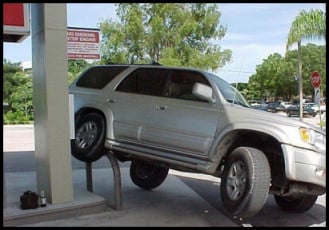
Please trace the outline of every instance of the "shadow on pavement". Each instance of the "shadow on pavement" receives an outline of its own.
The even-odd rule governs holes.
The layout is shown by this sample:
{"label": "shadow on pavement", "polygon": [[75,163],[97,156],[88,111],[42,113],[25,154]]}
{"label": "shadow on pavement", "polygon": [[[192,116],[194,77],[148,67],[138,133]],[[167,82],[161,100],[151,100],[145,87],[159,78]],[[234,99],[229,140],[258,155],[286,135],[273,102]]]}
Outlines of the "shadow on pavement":
{"label": "shadow on pavement", "polygon": [[[319,197],[317,202],[310,210],[305,213],[294,214],[283,212],[276,204],[273,196],[270,195],[262,210],[255,216],[247,220],[241,222],[237,220],[231,220],[240,225],[247,224],[256,227],[272,227],[276,226],[303,227],[321,225],[326,222],[326,207],[318,202],[321,197]],[[221,212],[224,213],[220,195],[220,178],[218,181],[214,181],[192,178],[176,175],[180,179],[187,185],[200,195],[203,198],[212,206]]]}

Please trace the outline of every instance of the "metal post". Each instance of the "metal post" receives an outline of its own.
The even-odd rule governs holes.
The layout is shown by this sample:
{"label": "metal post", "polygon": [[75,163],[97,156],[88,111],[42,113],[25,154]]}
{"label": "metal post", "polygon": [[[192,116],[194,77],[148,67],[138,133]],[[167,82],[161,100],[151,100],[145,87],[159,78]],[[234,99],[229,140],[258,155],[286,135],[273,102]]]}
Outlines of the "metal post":
{"label": "metal post", "polygon": [[303,121],[303,84],[302,71],[301,48],[301,42],[299,39],[298,44],[298,75],[299,83],[298,81],[299,91],[299,106],[300,104],[299,113],[299,117],[300,121]]}
{"label": "metal post", "polygon": [[88,191],[93,192],[93,188],[92,173],[92,163],[86,163],[86,173],[87,189]]}
{"label": "metal post", "polygon": [[[121,186],[121,177],[119,164],[117,160],[113,155],[111,151],[108,152],[104,155],[110,160],[113,172],[114,182],[115,205],[114,207],[117,211],[122,209],[122,205]],[[86,171],[87,189],[88,191],[93,192],[92,172],[92,163],[86,163]]]}
{"label": "metal post", "polygon": [[109,152],[105,154],[107,156],[111,163],[112,167],[114,180],[115,198],[115,209],[119,210],[122,209],[121,189],[121,181],[120,168],[117,160],[113,155],[111,151],[109,151]]}

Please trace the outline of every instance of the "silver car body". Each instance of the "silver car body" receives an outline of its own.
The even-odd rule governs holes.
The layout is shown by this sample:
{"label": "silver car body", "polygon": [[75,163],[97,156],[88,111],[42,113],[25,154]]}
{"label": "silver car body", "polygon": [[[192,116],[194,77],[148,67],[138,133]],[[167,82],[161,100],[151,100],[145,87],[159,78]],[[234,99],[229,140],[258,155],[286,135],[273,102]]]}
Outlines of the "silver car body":
{"label": "silver car body", "polygon": [[[324,132],[306,123],[282,116],[240,105],[225,99],[223,89],[218,88],[218,83],[214,75],[198,70],[209,82],[211,86],[212,100],[205,102],[178,99],[166,97],[135,94],[116,91],[117,87],[129,73],[141,67],[132,65],[117,76],[103,89],[93,89],[77,87],[75,81],[70,87],[69,92],[74,95],[74,109],[76,114],[84,108],[91,108],[101,111],[106,119],[106,135],[105,146],[109,149],[128,153],[136,156],[164,162],[208,174],[214,175],[220,163],[228,153],[226,147],[230,142],[230,135],[238,130],[246,130],[270,136],[278,142],[281,147],[284,164],[285,177],[289,180],[314,184],[326,188],[326,136]],[[310,142],[304,141],[301,137],[301,128],[308,130],[312,136]],[[169,67],[147,66],[149,68],[171,68]],[[187,68],[174,68],[184,70]],[[242,95],[233,95],[237,97]]]}

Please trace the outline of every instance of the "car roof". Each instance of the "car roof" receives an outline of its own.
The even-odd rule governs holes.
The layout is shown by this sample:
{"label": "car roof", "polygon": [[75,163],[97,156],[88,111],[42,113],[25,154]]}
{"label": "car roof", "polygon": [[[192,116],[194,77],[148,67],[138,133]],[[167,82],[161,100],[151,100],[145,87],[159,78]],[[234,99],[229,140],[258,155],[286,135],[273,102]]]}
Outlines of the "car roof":
{"label": "car roof", "polygon": [[169,66],[165,66],[158,64],[160,65],[154,64],[106,64],[104,65],[94,65],[89,67],[89,68],[100,67],[109,67],[114,66],[112,67],[119,66],[137,67],[158,68],[165,69],[173,69],[178,70],[176,69],[187,70],[191,70],[201,72],[206,72],[206,71],[192,67],[183,67]]}

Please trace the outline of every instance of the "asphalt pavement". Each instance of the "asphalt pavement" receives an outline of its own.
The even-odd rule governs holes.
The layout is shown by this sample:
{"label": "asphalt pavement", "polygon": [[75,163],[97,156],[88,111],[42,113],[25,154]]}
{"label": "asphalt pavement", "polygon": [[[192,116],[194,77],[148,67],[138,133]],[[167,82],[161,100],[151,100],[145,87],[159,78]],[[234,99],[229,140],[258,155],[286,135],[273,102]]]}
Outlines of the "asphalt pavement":
{"label": "asphalt pavement", "polygon": [[4,150],[4,193],[5,191],[3,214],[3,226],[42,226],[46,227],[55,226],[97,226],[172,227],[176,226],[187,227],[209,227],[213,226],[222,227],[247,227],[251,226],[260,227],[287,226],[291,227],[320,226],[326,226],[326,195],[319,196],[315,206],[308,212],[301,214],[289,214],[281,212],[270,197],[259,214],[247,221],[234,220],[227,217],[222,209],[219,192],[220,180],[211,176],[192,173],[185,173],[170,169],[168,176],[162,185],[151,191],[145,191],[134,185],[130,179],[128,163],[120,163],[122,208],[118,210],[115,207],[115,197],[113,173],[108,159],[102,158],[93,164],[93,192],[88,191],[86,185],[86,175],[85,164],[72,158],[72,171],[74,194],[74,201],[57,205],[48,204],[46,208],[39,208],[32,210],[21,210],[19,206],[19,196],[26,190],[36,190],[36,177],[34,157],[34,133],[33,125],[18,125],[14,126],[3,126]]}
{"label": "asphalt pavement", "polygon": [[96,226],[161,227],[170,227],[174,226],[185,227],[238,226],[236,223],[207,202],[181,180],[170,172],[164,183],[159,187],[151,191],[146,191],[134,185],[130,179],[128,163],[120,164],[121,194],[121,208],[117,210],[117,203],[114,182],[114,177],[110,162],[106,157],[102,157],[99,161],[92,164],[92,192],[87,190],[86,168],[84,163],[72,158],[72,172],[74,196],[73,201],[61,204],[48,204],[43,208],[24,210],[20,208],[19,198],[26,190],[37,191],[37,186],[34,155],[34,125],[14,125],[12,126],[3,126],[4,150],[4,195],[3,222],[4,226],[41,226],[45,227],[72,226]]}

